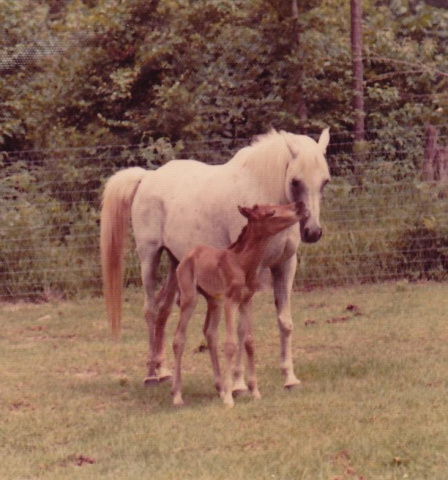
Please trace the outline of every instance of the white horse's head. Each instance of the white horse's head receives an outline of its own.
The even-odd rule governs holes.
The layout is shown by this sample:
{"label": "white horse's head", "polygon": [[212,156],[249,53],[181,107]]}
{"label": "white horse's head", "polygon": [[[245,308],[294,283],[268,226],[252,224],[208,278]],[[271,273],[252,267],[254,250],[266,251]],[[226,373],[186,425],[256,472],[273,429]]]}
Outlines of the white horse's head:
{"label": "white horse's head", "polygon": [[320,201],[325,185],[330,181],[330,175],[325,156],[326,149],[329,143],[329,128],[322,131],[318,143],[308,136],[296,135],[282,131],[281,133],[291,153],[291,158],[287,168],[285,183],[285,193],[288,200],[295,203],[303,202],[309,212],[308,216],[300,221],[301,240],[306,243],[315,243],[322,237],[322,229],[320,223]]}

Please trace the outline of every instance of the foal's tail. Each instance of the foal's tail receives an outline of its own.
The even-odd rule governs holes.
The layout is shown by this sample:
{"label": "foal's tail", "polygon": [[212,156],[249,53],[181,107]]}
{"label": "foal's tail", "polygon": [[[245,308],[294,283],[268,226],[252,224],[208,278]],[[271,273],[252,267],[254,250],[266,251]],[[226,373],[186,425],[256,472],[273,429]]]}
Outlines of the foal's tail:
{"label": "foal's tail", "polygon": [[139,167],[122,170],[115,174],[107,181],[103,195],[101,215],[101,224],[100,241],[103,287],[108,319],[113,336],[117,338],[120,332],[122,308],[123,272],[123,255],[125,243],[128,234],[131,206],[138,187],[143,177],[148,172]]}

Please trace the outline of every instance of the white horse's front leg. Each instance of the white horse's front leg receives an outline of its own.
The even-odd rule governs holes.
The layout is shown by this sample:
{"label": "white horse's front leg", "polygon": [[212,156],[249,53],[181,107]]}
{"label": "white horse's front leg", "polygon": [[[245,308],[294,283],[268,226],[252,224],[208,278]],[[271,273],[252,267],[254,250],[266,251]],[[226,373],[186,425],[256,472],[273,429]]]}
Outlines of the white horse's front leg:
{"label": "white horse's front leg", "polygon": [[207,312],[206,320],[203,331],[204,335],[207,340],[215,382],[215,387],[222,399],[224,396],[224,391],[220,368],[218,354],[218,329],[221,312],[221,303],[212,299],[208,299]]}
{"label": "white horse's front leg", "polygon": [[293,326],[290,303],[292,287],[297,264],[297,257],[294,255],[281,265],[272,269],[272,273],[275,301],[281,344],[281,368],[285,378],[284,388],[291,388],[300,384],[300,382],[297,378],[294,373],[292,355],[292,334]]}

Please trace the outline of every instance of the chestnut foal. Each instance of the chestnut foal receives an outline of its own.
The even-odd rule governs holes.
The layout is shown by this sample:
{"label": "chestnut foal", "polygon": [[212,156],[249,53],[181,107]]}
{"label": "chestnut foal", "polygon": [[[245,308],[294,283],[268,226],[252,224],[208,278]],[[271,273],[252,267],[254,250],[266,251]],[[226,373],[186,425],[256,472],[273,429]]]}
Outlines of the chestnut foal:
{"label": "chestnut foal", "polygon": [[[238,207],[240,213],[248,219],[248,223],[243,229],[238,239],[229,248],[222,250],[202,245],[194,247],[183,258],[176,271],[180,296],[180,318],[175,334],[173,345],[175,360],[175,367],[172,392],[174,396],[173,405],[183,405],[181,390],[181,360],[185,344],[187,324],[195,309],[198,290],[204,295],[208,304],[208,311],[203,331],[208,343],[215,381],[215,385],[225,405],[233,407],[232,386],[232,369],[233,359],[237,349],[237,341],[234,323],[236,312],[240,311],[240,327],[244,333],[244,344],[248,360],[248,387],[255,399],[261,398],[258,388],[255,374],[251,303],[252,298],[259,286],[258,277],[260,265],[271,237],[294,224],[306,216],[307,212],[303,204],[289,204],[285,205],[256,205],[252,208]],[[227,364],[223,383],[221,377],[217,349],[218,326],[222,302],[224,304],[226,327],[226,339],[224,345],[224,352]]]}

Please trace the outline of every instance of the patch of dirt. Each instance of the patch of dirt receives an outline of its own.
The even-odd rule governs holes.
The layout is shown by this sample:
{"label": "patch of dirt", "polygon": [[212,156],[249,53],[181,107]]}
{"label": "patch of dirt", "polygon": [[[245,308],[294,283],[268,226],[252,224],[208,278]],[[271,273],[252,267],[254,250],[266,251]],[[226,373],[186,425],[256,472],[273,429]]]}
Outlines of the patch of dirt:
{"label": "patch of dirt", "polygon": [[359,475],[355,468],[351,464],[350,452],[347,450],[343,450],[335,454],[330,456],[330,461],[332,466],[342,470],[342,474],[332,478],[332,480],[341,480],[350,479],[365,480],[365,476]]}
{"label": "patch of dirt", "polygon": [[27,401],[19,400],[9,405],[9,410],[12,412],[16,412],[26,410],[36,410],[35,406],[28,402]]}
{"label": "patch of dirt", "polygon": [[314,325],[318,324],[317,320],[309,319],[304,322],[305,326]]}
{"label": "patch of dirt", "polygon": [[346,310],[350,312],[354,315],[357,316],[362,315],[362,312],[359,306],[355,304],[349,304],[348,306],[347,304]]}
{"label": "patch of dirt", "polygon": [[327,320],[326,323],[331,324],[342,323],[346,322],[351,318],[348,316],[342,316],[340,317],[333,317]]}
{"label": "patch of dirt", "polygon": [[83,455],[70,455],[61,464],[62,467],[67,467],[71,465],[75,465],[80,467],[86,465],[91,465],[96,463],[96,460],[92,457],[87,456]]}

